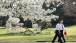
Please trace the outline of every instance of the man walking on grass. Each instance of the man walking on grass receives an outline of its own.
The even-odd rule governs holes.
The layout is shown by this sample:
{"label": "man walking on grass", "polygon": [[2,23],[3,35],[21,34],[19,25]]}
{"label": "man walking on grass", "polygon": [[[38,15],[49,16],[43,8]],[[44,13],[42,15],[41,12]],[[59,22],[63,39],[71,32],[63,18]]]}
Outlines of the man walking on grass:
{"label": "man walking on grass", "polygon": [[[64,36],[65,33],[65,35],[66,35],[65,31],[66,32],[63,22],[63,20],[61,20],[61,25],[62,29],[60,31],[61,38],[63,38],[64,43],[66,42]],[[58,41],[59,43],[59,38]],[[62,33],[64,32],[64,34]]]}
{"label": "man walking on grass", "polygon": [[62,36],[63,38],[65,43],[64,35],[63,37],[62,33],[63,35],[63,30],[66,30],[64,28],[63,21],[61,19],[57,24],[56,26],[55,35],[52,41],[52,43],[54,43],[57,37],[58,37],[58,42],[63,43],[61,39]]}

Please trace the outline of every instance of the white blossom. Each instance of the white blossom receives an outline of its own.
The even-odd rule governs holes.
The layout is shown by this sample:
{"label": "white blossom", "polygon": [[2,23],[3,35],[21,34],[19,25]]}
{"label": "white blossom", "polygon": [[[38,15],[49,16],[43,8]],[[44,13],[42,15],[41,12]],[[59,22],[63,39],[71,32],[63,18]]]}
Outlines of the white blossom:
{"label": "white blossom", "polygon": [[74,4],[76,4],[76,2],[71,3]]}
{"label": "white blossom", "polygon": [[[4,4],[0,4],[0,15],[5,16],[3,15],[7,16],[8,15],[15,16],[19,17],[20,14],[24,19],[25,20],[28,18],[32,20],[34,19],[38,19],[36,20],[40,19],[44,19],[44,18],[48,20],[46,21],[51,20],[51,18],[55,18],[51,16],[51,12],[52,14],[55,10],[56,12],[56,8],[51,7],[53,8],[51,9],[47,8],[49,9],[46,10],[42,8],[43,3],[45,2],[46,6],[49,7],[51,2],[52,3],[54,4],[54,1],[60,2],[62,0],[45,0],[47,1],[43,0],[6,0],[8,1],[5,0],[1,1],[0,2],[1,3],[2,3]],[[49,12],[50,16],[49,14],[50,18],[50,20],[49,18],[45,18],[45,17]],[[12,3],[11,7],[13,8],[4,8],[10,6],[11,2],[12,2]],[[59,5],[63,3],[62,2],[57,5],[55,6],[61,6]],[[5,3],[3,3],[4,1]],[[5,7],[2,7],[3,6]]]}

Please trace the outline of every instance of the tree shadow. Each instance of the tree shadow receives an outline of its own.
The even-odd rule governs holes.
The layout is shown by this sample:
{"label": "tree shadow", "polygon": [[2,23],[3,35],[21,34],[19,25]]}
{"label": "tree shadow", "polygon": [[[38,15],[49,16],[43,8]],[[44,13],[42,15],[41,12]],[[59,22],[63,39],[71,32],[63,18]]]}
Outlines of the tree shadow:
{"label": "tree shadow", "polygon": [[12,33],[4,34],[0,34],[0,36],[31,36],[36,35],[34,32],[30,31],[26,31],[24,32],[16,33]]}
{"label": "tree shadow", "polygon": [[5,29],[5,27],[0,27],[0,29]]}
{"label": "tree shadow", "polygon": [[38,42],[48,42],[46,41],[35,41]]}

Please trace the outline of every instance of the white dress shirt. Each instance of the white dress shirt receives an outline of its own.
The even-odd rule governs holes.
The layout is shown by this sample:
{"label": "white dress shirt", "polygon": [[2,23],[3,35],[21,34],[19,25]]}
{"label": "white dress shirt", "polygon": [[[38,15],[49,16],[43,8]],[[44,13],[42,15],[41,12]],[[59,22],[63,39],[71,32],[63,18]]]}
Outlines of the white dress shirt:
{"label": "white dress shirt", "polygon": [[56,26],[56,30],[65,30],[65,28],[63,24],[59,24],[59,22]]}

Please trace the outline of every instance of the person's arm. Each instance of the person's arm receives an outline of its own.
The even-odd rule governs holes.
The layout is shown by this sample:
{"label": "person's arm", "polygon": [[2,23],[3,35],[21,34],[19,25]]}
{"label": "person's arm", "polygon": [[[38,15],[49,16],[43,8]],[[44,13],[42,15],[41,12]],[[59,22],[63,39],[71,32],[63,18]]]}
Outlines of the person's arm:
{"label": "person's arm", "polygon": [[64,35],[68,35],[67,34],[66,30],[63,24],[64,34]]}
{"label": "person's arm", "polygon": [[56,30],[60,30],[59,24],[56,25]]}
{"label": "person's arm", "polygon": [[59,29],[59,25],[57,23],[56,25],[55,34],[57,29],[58,31]]}
{"label": "person's arm", "polygon": [[64,24],[63,25],[63,30],[66,31]]}

